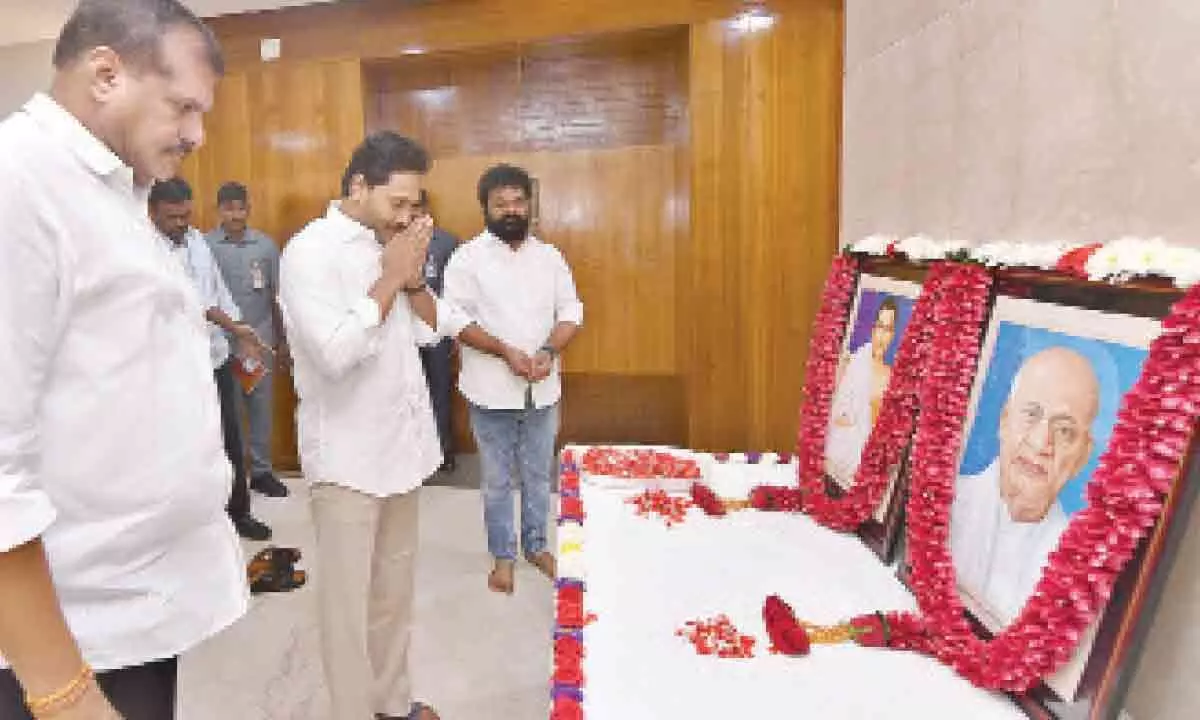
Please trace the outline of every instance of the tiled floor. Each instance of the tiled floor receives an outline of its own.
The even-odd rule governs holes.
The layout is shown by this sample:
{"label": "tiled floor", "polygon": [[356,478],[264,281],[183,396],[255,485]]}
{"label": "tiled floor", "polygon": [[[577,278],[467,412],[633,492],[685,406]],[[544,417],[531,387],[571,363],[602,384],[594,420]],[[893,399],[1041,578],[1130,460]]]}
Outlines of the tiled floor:
{"label": "tiled floor", "polygon": [[[550,583],[526,564],[519,567],[516,593],[509,598],[488,592],[485,582],[488,565],[478,492],[462,487],[476,485],[474,458],[466,458],[458,472],[423,490],[412,669],[417,697],[436,706],[445,720],[532,720],[546,716],[553,600]],[[257,597],[247,618],[183,659],[180,680],[180,720],[361,720],[330,717],[320,660],[313,586],[295,592]],[[274,528],[276,544],[300,547],[311,558],[314,539],[308,511],[307,484],[297,479],[288,481],[294,496],[285,500],[269,500],[255,495],[255,511]],[[319,568],[312,568],[314,584],[320,582]],[[258,544],[247,544],[248,555],[258,550]]]}

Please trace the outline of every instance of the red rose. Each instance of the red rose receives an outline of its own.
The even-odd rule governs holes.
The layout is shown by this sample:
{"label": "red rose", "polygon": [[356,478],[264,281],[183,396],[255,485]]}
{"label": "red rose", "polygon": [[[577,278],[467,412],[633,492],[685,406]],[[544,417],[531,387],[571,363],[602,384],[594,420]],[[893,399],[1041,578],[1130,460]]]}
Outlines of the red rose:
{"label": "red rose", "polygon": [[551,715],[551,720],[583,720],[583,711],[579,702],[573,698],[561,696],[554,699]]}
{"label": "red rose", "polygon": [[560,513],[562,517],[567,519],[582,520],[585,518],[582,499],[578,497],[568,496],[563,496],[560,500]]}
{"label": "red rose", "polygon": [[570,685],[582,687],[584,684],[584,677],[581,665],[581,659],[577,657],[575,658],[565,657],[556,661],[554,674],[553,678],[556,683],[564,685]]}
{"label": "red rose", "polygon": [[691,491],[690,491],[692,502],[710,516],[723,516],[727,513],[724,504],[716,495],[712,490],[702,483],[694,482],[691,486]]}

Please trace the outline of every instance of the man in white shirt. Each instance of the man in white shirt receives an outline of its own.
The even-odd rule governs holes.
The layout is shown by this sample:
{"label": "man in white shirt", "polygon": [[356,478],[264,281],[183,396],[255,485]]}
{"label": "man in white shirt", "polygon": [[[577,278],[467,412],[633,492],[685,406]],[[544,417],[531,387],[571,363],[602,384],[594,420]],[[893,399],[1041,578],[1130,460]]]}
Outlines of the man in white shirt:
{"label": "man in white shirt", "polygon": [[176,174],[183,157],[202,142],[202,115],[210,106],[223,63],[216,41],[204,24],[175,0],[82,0],[56,42],[51,95],[37,95],[0,128],[0,322],[0,589],[0,667],[0,718],[28,718],[30,713],[59,720],[161,720],[175,716],[176,657],[243,616],[248,598],[241,546],[225,512],[231,469],[222,449],[203,308],[147,216],[147,186]]}
{"label": "man in white shirt", "polygon": [[233,483],[227,510],[239,534],[248,540],[265,541],[271,538],[270,528],[252,515],[243,444],[237,405],[238,382],[233,371],[234,356],[230,346],[230,337],[237,343],[237,355],[262,362],[266,348],[252,327],[240,321],[240,312],[224,282],[221,272],[204,237],[190,225],[193,192],[187,182],[179,177],[156,183],[150,192],[149,211],[152,220],[199,295],[208,324],[212,365],[219,398],[225,451],[233,468]]}
{"label": "man in white shirt", "polygon": [[419,488],[443,461],[417,346],[436,343],[438,322],[451,314],[426,287],[422,274],[433,223],[418,211],[422,176],[428,171],[429,157],[419,145],[392,132],[373,133],[354,151],[342,181],[343,198],[288,242],[281,261],[280,304],[291,347],[297,391],[299,444],[303,470],[312,483],[312,507],[318,546],[320,609],[324,665],[337,720],[384,718],[437,719],[432,709],[412,701],[408,662],[418,530]]}
{"label": "man in white shirt", "polygon": [[486,171],[478,184],[478,198],[485,214],[486,231],[459,248],[448,264],[445,277],[445,298],[466,317],[452,318],[449,326],[463,345],[459,388],[469,403],[471,425],[480,451],[488,547],[494,563],[487,584],[494,592],[513,592],[517,540],[514,525],[513,489],[521,488],[521,548],[526,558],[551,579],[555,575],[555,558],[547,549],[547,521],[561,391],[558,358],[582,325],[583,312],[569,267],[559,250],[530,235],[531,178],[523,169],[501,164]]}
{"label": "man in white shirt", "polygon": [[1041,351],[1027,359],[1017,373],[998,424],[998,458],[979,475],[959,477],[951,516],[951,550],[960,587],[982,608],[993,629],[1009,624],[1020,612],[1036,587],[1046,562],[1069,521],[1057,498],[1062,489],[1086,464],[1093,449],[1092,425],[1098,412],[1099,382],[1088,358],[1061,345]]}

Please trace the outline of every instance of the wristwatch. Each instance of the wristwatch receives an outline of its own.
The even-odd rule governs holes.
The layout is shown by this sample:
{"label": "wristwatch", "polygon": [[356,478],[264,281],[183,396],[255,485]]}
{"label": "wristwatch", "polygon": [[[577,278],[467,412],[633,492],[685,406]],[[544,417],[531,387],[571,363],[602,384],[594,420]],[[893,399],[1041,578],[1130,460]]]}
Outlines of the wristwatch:
{"label": "wristwatch", "polygon": [[546,344],[541,347],[540,350],[549,354],[553,358],[558,356],[558,350],[550,344]]}

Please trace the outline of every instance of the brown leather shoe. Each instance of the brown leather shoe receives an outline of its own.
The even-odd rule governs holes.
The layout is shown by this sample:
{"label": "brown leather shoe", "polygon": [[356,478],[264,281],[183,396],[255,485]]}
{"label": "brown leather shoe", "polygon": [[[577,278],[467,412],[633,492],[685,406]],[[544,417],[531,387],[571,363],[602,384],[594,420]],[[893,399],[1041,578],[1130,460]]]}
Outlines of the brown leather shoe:
{"label": "brown leather shoe", "polygon": [[528,556],[528,561],[547,577],[552,580],[556,579],[556,558],[549,552],[544,551]]}
{"label": "brown leather shoe", "polygon": [[514,590],[514,561],[510,559],[503,559],[497,558],[494,562],[494,566],[488,577],[488,587],[493,591],[511,595]]}

